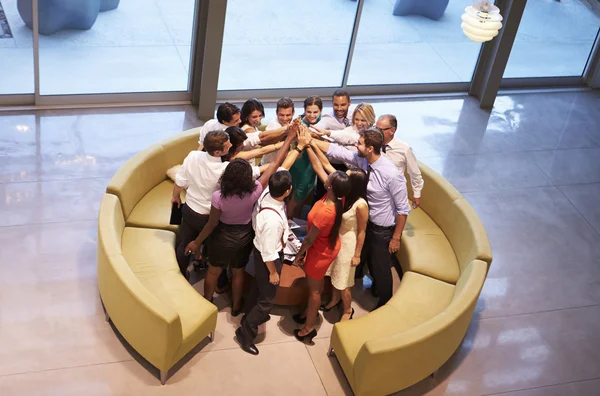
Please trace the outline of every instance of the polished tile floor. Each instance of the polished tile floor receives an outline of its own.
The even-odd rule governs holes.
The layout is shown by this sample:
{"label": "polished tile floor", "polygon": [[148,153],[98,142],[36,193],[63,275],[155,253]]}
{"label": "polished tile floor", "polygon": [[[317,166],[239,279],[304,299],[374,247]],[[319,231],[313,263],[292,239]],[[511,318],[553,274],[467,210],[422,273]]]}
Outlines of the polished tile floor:
{"label": "polished tile floor", "polygon": [[[351,393],[338,363],[325,355],[335,314],[322,317],[317,342],[309,346],[298,343],[291,334],[295,326],[291,318],[296,309],[278,308],[259,336],[261,354],[256,358],[241,352],[233,338],[238,319],[231,317],[226,297],[218,297],[219,315],[216,343],[203,343],[195,354],[171,376],[167,386],[161,387],[155,372],[124,344],[105,320],[96,286],[96,219],[100,199],[109,178],[132,154],[172,134],[201,124],[190,106],[0,113],[0,371],[0,395],[90,395],[279,394],[342,395]],[[374,105],[378,114],[395,113],[400,119],[399,137],[409,142],[420,159],[441,173],[465,195],[487,227],[495,258],[470,327],[460,349],[441,369],[437,377],[427,379],[406,390],[403,395],[441,394],[537,396],[556,395],[597,395],[600,384],[600,128],[600,91],[500,95],[492,112],[480,110],[475,100],[467,97],[377,101]],[[358,315],[365,314],[374,301],[360,286],[353,291]],[[202,291],[202,280],[194,285]],[[274,117],[270,107],[266,118]]]}

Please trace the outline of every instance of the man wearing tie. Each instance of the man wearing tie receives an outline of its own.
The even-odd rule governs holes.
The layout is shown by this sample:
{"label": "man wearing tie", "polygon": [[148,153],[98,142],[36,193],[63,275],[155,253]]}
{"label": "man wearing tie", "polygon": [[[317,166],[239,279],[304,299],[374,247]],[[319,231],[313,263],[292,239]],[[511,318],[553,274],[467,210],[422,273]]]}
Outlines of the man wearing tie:
{"label": "man wearing tie", "polygon": [[363,133],[356,146],[358,152],[353,152],[334,144],[313,139],[310,144],[324,152],[328,157],[344,161],[365,170],[368,176],[367,199],[369,206],[369,219],[363,251],[369,270],[377,287],[379,298],[377,308],[384,305],[392,296],[392,277],[391,270],[392,256],[400,249],[400,241],[407,217],[410,211],[405,178],[391,161],[381,155],[381,150],[384,143],[384,137],[382,132],[376,129],[367,129]]}

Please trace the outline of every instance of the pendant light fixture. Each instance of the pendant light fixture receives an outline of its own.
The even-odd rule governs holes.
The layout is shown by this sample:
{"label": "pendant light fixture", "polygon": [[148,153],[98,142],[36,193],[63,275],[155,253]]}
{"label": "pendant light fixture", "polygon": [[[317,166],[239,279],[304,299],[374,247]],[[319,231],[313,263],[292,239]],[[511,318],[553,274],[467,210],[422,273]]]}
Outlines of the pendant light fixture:
{"label": "pendant light fixture", "polygon": [[462,16],[462,22],[461,27],[466,36],[473,41],[478,42],[484,42],[492,40],[497,35],[502,25],[501,21],[503,20],[499,8],[494,5],[489,1],[480,1],[472,4],[472,5],[465,8],[465,12]]}

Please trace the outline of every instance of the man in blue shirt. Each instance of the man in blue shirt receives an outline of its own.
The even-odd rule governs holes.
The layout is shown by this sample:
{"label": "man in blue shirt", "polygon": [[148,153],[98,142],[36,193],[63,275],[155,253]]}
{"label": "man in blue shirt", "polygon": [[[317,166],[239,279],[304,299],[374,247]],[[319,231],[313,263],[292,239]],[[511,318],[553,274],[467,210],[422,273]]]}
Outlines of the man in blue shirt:
{"label": "man in blue shirt", "polygon": [[400,239],[410,210],[405,177],[390,160],[380,155],[384,140],[383,133],[375,128],[364,131],[357,144],[357,152],[350,151],[341,146],[313,139],[311,144],[326,153],[328,157],[344,161],[365,170],[368,176],[367,193],[367,199],[369,206],[369,219],[364,247],[362,252],[377,288],[379,296],[377,308],[385,304],[392,297],[392,277],[391,270],[392,256],[400,249]]}

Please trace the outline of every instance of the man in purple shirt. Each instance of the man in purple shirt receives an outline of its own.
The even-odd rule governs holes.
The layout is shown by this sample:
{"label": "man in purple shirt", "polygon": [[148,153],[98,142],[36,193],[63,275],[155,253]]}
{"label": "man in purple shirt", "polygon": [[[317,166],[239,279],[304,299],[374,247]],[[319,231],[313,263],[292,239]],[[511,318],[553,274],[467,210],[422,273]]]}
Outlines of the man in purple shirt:
{"label": "man in purple shirt", "polygon": [[358,152],[353,152],[334,144],[313,139],[311,144],[325,152],[327,156],[336,159],[352,164],[366,171],[368,176],[367,193],[367,199],[369,206],[369,221],[367,226],[365,243],[362,253],[378,290],[379,298],[377,308],[385,304],[392,296],[392,283],[391,264],[392,256],[400,249],[400,239],[410,210],[405,178],[391,161],[381,155],[384,136],[380,131],[373,129],[367,129],[362,135],[356,145]]}

